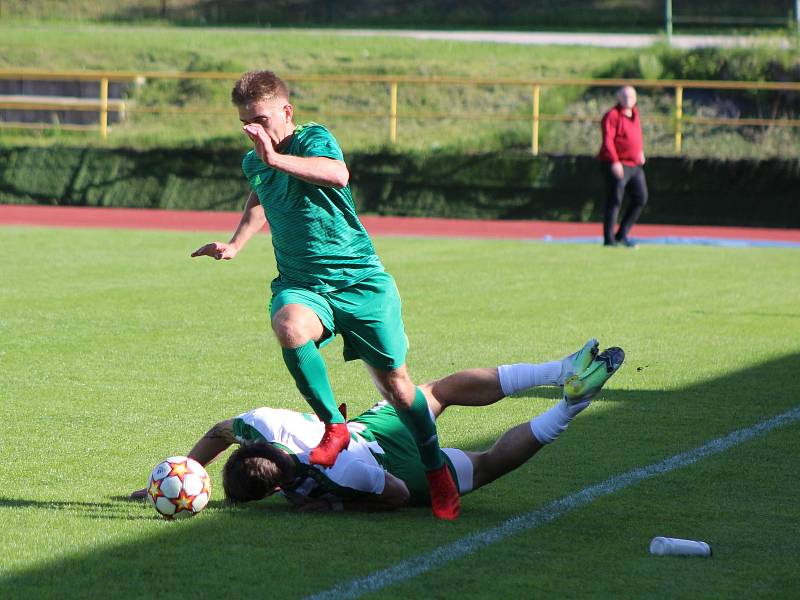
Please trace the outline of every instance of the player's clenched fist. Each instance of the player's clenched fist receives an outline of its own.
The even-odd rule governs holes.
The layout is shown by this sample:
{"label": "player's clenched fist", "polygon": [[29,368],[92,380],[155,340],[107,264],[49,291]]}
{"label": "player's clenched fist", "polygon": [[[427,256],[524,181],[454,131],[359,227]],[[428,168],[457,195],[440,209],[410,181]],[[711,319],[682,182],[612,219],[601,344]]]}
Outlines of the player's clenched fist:
{"label": "player's clenched fist", "polygon": [[212,242],[201,247],[192,253],[190,257],[207,256],[211,257],[217,260],[229,260],[235,257],[239,249],[235,245],[218,242]]}

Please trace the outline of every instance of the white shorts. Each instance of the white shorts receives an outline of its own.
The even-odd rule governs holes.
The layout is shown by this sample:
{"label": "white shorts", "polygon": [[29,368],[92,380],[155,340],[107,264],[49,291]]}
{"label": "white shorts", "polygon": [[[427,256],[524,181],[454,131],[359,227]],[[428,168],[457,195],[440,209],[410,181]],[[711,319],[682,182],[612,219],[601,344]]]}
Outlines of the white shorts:
{"label": "white shorts", "polygon": [[442,448],[442,450],[452,463],[456,473],[456,477],[460,495],[465,495],[473,490],[473,465],[469,457],[461,450],[453,448]]}

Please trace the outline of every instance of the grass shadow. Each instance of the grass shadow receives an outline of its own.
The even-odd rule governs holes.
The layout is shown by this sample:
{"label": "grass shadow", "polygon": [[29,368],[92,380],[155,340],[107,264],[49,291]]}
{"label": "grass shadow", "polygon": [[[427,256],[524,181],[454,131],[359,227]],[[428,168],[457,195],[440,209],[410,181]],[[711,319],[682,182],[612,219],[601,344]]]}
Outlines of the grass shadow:
{"label": "grass shadow", "polygon": [[[243,508],[220,508],[222,501],[196,518],[176,523],[155,523],[150,509],[142,506],[141,516],[131,514],[131,506],[119,496],[99,502],[51,502],[0,496],[0,508],[57,510],[82,517],[142,520],[144,530],[137,541],[102,545],[87,552],[59,558],[0,578],[0,589],[13,590],[14,598],[58,597],[66,588],[86,597],[140,597],[153,591],[154,578],[162,572],[185,567],[176,561],[184,556],[191,560],[192,586],[210,597],[228,596],[233,589],[264,589],[267,596],[286,598],[303,596],[353,576],[388,565],[551,502],[559,494],[570,493],[637,466],[646,465],[777,414],[795,405],[796,399],[785,392],[800,367],[799,352],[676,390],[609,390],[597,401],[608,406],[577,417],[567,436],[515,472],[465,499],[462,519],[450,524],[433,520],[426,509],[409,509],[398,513],[364,515],[359,513],[299,514],[277,497]],[[482,449],[492,444],[495,436],[477,435],[468,446]],[[522,487],[526,493],[514,495],[513,490]]]}
{"label": "grass shadow", "polygon": [[82,518],[105,520],[131,520],[150,519],[150,516],[130,514],[129,508],[117,501],[107,502],[100,501],[96,502],[74,501],[67,500],[63,501],[37,500],[16,497],[0,496],[0,509],[6,508],[19,509],[33,509],[45,511],[63,513]]}

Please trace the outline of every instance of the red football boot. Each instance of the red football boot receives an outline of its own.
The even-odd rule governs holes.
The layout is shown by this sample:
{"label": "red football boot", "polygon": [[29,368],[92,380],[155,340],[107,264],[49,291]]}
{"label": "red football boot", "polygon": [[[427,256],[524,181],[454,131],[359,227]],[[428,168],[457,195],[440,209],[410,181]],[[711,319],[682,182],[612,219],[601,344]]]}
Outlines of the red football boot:
{"label": "red football boot", "polygon": [[454,520],[458,517],[460,510],[460,496],[454,480],[446,464],[432,471],[427,471],[426,474],[429,484],[432,509],[434,516],[440,519],[447,520]]}
{"label": "red football boot", "polygon": [[312,450],[309,457],[310,463],[326,467],[331,467],[335,462],[340,452],[348,447],[350,439],[350,435],[346,423],[339,423],[335,424],[325,424],[325,431],[323,436],[317,447]]}

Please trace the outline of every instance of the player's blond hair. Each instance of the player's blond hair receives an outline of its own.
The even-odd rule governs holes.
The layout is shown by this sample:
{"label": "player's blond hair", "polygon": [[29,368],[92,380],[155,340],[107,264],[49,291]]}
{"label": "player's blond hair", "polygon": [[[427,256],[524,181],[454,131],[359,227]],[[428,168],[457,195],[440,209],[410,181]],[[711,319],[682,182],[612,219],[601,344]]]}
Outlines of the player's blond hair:
{"label": "player's blond hair", "polygon": [[268,101],[274,99],[282,99],[288,101],[289,97],[289,90],[284,81],[277,76],[274,72],[265,70],[247,72],[241,76],[232,89],[231,98],[234,105],[243,106],[258,101]]}

